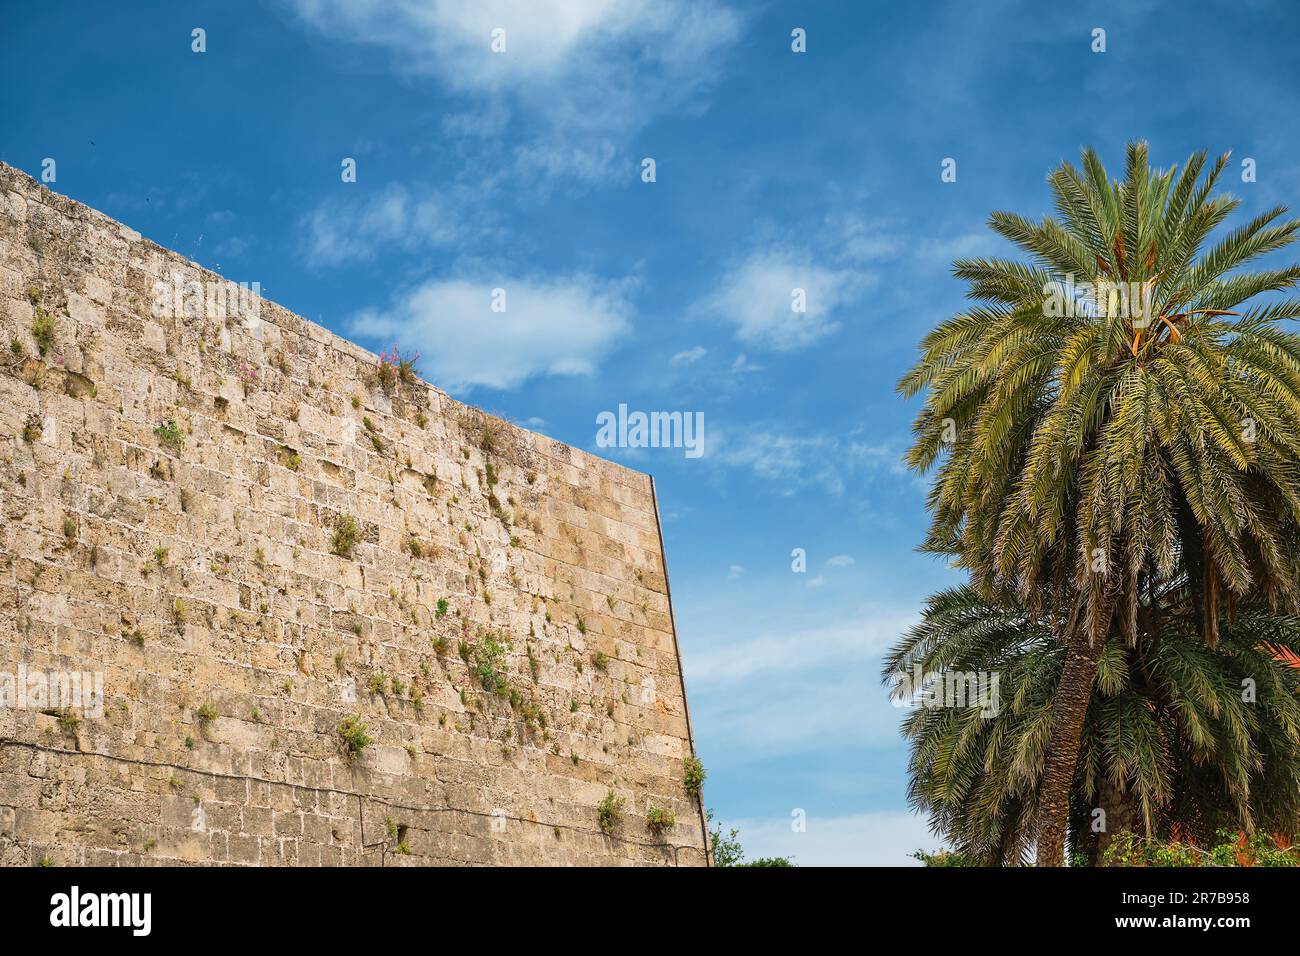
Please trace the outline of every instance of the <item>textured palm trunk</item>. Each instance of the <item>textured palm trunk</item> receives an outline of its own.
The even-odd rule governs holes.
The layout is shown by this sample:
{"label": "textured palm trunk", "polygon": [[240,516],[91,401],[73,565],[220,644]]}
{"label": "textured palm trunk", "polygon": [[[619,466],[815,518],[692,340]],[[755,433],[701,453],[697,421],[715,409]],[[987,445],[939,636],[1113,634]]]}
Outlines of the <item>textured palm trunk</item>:
{"label": "textured palm trunk", "polygon": [[1133,793],[1126,787],[1117,787],[1108,779],[1103,779],[1099,787],[1098,799],[1100,808],[1104,811],[1105,828],[1097,836],[1094,865],[1100,865],[1108,848],[1116,836],[1126,831],[1134,833],[1144,832],[1142,817]]}
{"label": "textured palm trunk", "polygon": [[1104,643],[1100,638],[1090,642],[1085,628],[1077,627],[1069,640],[1064,666],[1054,701],[1052,726],[1040,795],[1037,858],[1038,866],[1063,866],[1069,800],[1086,716]]}

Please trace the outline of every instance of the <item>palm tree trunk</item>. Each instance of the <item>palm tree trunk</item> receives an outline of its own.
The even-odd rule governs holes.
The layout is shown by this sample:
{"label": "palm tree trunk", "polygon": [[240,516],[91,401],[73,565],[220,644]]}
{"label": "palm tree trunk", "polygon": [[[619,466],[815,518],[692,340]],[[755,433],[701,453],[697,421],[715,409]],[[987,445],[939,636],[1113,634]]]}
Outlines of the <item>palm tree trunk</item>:
{"label": "palm tree trunk", "polygon": [[1121,833],[1128,832],[1149,836],[1143,829],[1142,816],[1132,791],[1127,787],[1117,787],[1107,777],[1099,783],[1098,804],[1105,814],[1105,829],[1098,833],[1095,845],[1095,859],[1092,865],[1100,865],[1111,842]]}
{"label": "palm tree trunk", "polygon": [[1073,627],[1067,647],[1064,666],[1055,697],[1052,723],[1040,796],[1037,859],[1038,866],[1062,866],[1071,791],[1086,716],[1104,643],[1103,639],[1089,640],[1086,626]]}

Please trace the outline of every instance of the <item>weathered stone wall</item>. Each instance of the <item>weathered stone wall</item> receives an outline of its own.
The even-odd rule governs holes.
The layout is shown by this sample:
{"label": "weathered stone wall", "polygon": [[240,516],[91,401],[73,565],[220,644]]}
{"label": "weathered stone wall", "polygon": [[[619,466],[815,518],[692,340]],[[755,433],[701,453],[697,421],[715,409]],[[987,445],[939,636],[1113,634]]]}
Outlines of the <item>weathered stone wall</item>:
{"label": "weathered stone wall", "polygon": [[[176,317],[158,305],[155,282],[222,280],[136,233],[0,164],[0,674],[67,672],[103,673],[104,715],[12,694],[0,711],[0,862],[74,864],[703,864],[705,839],[698,803],[683,790],[684,761],[691,747],[652,485],[648,477],[485,415],[416,380],[383,387],[375,356],[265,300],[246,300],[225,318],[205,314],[191,286]],[[339,726],[356,714],[374,741],[351,760]],[[341,516],[354,516],[361,536],[350,558],[333,553]],[[625,802],[611,835],[601,832],[598,807],[610,789]],[[649,807],[671,810],[676,823],[657,833],[645,822]],[[488,639],[510,643],[497,689]]]}

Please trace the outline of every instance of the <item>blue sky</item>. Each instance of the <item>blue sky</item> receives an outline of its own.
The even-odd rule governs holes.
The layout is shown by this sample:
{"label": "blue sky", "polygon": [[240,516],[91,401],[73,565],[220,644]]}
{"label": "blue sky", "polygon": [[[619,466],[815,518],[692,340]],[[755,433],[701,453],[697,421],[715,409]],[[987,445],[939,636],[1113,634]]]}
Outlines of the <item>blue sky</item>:
{"label": "blue sky", "polygon": [[[915,618],[923,596],[955,579],[935,560],[913,553],[925,527],[924,484],[899,466],[914,409],[892,391],[922,334],[962,305],[963,290],[947,271],[953,256],[1005,252],[982,224],[992,209],[1047,213],[1046,172],[1089,142],[1118,170],[1128,138],[1148,138],[1154,162],[1165,166],[1202,147],[1256,160],[1256,183],[1229,182],[1248,215],[1300,193],[1295,157],[1300,9],[1288,4],[1183,2],[1167,13],[1151,3],[741,3],[718,0],[484,0],[480,3],[277,0],[260,3],[44,4],[8,14],[0,74],[0,159],[38,176],[46,156],[57,162],[56,190],[105,211],[154,239],[365,345],[419,350],[425,377],[463,399],[656,476],[697,744],[709,771],[706,800],[754,854],[789,852],[801,863],[904,863],[911,849],[936,845],[906,809],[905,751],[878,676],[880,654]],[[596,414],[623,405],[704,413],[705,455],[688,459],[680,449],[596,450]],[[482,307],[494,286],[510,296],[505,316]],[[790,310],[793,287],[806,289],[808,312]],[[791,572],[792,549],[806,549],[807,573]],[[791,51],[792,29],[806,30],[807,53]],[[191,52],[193,28],[206,30],[207,52]],[[357,182],[341,181],[343,158],[356,159]],[[940,181],[943,159],[956,160],[956,182]],[[489,49],[495,27],[505,28],[506,52]],[[656,182],[641,181],[643,158],[655,159]],[[1106,52],[1092,52],[1094,28],[1106,30]],[[791,832],[793,811],[807,812],[807,831]]]}

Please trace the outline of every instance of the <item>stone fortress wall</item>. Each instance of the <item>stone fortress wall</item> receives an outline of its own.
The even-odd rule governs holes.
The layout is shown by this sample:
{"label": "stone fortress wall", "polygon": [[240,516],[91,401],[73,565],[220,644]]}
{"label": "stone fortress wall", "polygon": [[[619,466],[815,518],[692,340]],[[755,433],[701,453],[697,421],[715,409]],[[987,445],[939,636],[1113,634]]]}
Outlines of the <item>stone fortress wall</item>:
{"label": "stone fortress wall", "polygon": [[[231,289],[221,278],[0,163],[0,863],[74,865],[706,864],[707,840],[699,799],[683,783],[692,748],[652,479],[477,411],[417,379],[381,375],[378,357],[260,297],[229,296],[224,319],[193,290]],[[67,687],[77,674],[102,681],[102,698],[40,696],[47,676]],[[647,823],[651,809],[669,811],[669,825]],[[159,282],[182,293],[159,301]]]}

